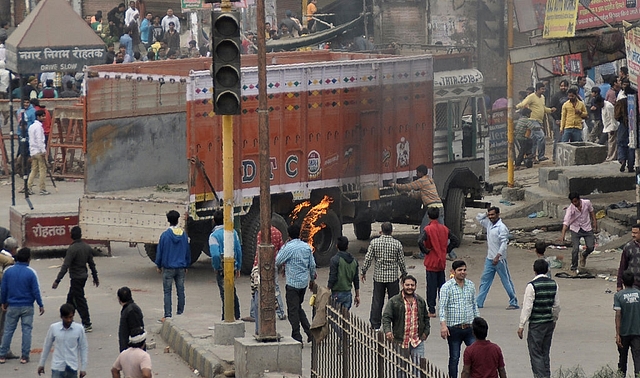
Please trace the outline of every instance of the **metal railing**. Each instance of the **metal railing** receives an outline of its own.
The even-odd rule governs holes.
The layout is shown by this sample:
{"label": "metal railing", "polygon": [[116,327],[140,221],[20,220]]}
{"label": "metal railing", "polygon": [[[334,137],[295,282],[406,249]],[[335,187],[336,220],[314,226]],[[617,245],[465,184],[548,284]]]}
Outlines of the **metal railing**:
{"label": "metal railing", "polygon": [[385,378],[398,377],[445,378],[448,376],[439,370],[425,358],[420,358],[409,356],[409,351],[392,342],[386,340],[383,332],[374,330],[364,321],[353,314],[349,313],[347,309],[330,304],[326,308],[327,314],[328,332],[327,337],[319,341],[313,340],[311,354],[311,378]]}

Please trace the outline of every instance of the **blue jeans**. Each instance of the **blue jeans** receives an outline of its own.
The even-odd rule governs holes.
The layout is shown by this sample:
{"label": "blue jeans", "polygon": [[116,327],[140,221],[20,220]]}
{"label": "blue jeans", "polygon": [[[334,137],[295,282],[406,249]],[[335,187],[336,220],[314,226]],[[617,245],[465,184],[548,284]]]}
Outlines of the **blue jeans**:
{"label": "blue jeans", "polygon": [[10,347],[13,335],[17,327],[18,321],[20,319],[22,330],[22,337],[21,358],[28,358],[31,350],[32,328],[34,313],[34,306],[28,306],[18,307],[9,305],[6,313],[5,328],[4,333],[0,347],[0,356],[6,356]]}
{"label": "blue jeans", "polygon": [[[531,135],[532,145],[532,154],[538,158],[538,160],[542,159],[545,155],[545,135],[541,128],[540,129],[532,131]],[[537,150],[537,155],[535,154]]]}
{"label": "blue jeans", "polygon": [[78,377],[78,373],[77,371],[72,369],[68,366],[67,365],[64,371],[53,370],[52,368],[52,378],[76,378]]}
{"label": "blue jeans", "polygon": [[481,279],[478,296],[477,297],[477,304],[479,308],[483,308],[485,300],[493,281],[496,272],[497,272],[501,280],[503,286],[509,297],[509,305],[518,307],[518,304],[514,286],[511,279],[506,259],[501,260],[494,266],[492,259],[486,259],[483,273]]}
{"label": "blue jeans", "polygon": [[345,307],[349,311],[352,305],[352,295],[351,291],[335,291],[337,292],[332,292],[331,297],[331,298],[337,306],[340,306]]}
{"label": "blue jeans", "polygon": [[473,335],[471,327],[464,329],[453,326],[448,327],[449,333],[449,337],[446,339],[449,347],[449,361],[448,365],[449,375],[450,378],[458,378],[458,367],[460,356],[460,351],[463,341],[467,347],[476,341]]}
{"label": "blue jeans", "polygon": [[[429,224],[431,220],[429,217],[427,212],[425,210],[425,213],[421,222],[420,229],[420,233],[424,232],[424,228]],[[438,222],[443,225],[445,225],[444,221],[444,209],[443,207],[439,207],[439,213]]]}
{"label": "blue jeans", "polygon": [[577,128],[565,128],[562,135],[562,142],[582,142],[582,130]]}
{"label": "blue jeans", "polygon": [[[425,342],[421,341],[419,345],[414,347],[409,343],[409,352],[411,359],[416,366],[420,366],[420,359],[424,358],[425,348],[424,346]],[[412,377],[416,377],[420,376],[419,372],[415,368],[409,375],[399,368],[397,371],[397,377],[399,378]],[[405,370],[409,370],[406,367]],[[403,365],[405,364],[400,364]]]}
{"label": "blue jeans", "polygon": [[172,293],[172,285],[175,280],[176,289],[178,300],[177,311],[177,315],[183,314],[185,303],[184,281],[185,277],[185,269],[181,268],[177,269],[163,268],[163,280],[164,302],[164,317],[169,319],[172,315],[172,301],[171,297]]}
{"label": "blue jeans", "polygon": [[[279,286],[278,279],[276,275],[275,284],[275,291],[277,304],[278,306],[275,311],[278,318],[282,320],[285,315],[284,305]],[[256,314],[258,306],[257,302],[259,298],[252,295],[250,310],[250,316],[257,320]]]}
{"label": "blue jeans", "polygon": [[[224,295],[224,276],[222,270],[218,270],[216,273],[217,283],[219,288],[220,296],[222,303],[222,320],[224,320],[224,302],[225,304]],[[239,300],[236,291],[235,284],[234,286],[234,312],[235,320],[240,319],[240,309]]]}

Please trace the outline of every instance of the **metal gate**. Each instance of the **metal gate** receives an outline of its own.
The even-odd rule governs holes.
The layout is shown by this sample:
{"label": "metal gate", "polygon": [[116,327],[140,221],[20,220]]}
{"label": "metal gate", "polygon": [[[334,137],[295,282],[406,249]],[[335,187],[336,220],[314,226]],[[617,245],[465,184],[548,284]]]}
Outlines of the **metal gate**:
{"label": "metal gate", "polygon": [[364,321],[345,309],[332,304],[327,306],[327,321],[329,330],[327,337],[318,342],[313,340],[311,354],[311,378],[385,378],[396,377],[447,378],[446,374],[440,371],[425,358],[410,357],[407,350],[385,339],[383,332],[376,332]]}

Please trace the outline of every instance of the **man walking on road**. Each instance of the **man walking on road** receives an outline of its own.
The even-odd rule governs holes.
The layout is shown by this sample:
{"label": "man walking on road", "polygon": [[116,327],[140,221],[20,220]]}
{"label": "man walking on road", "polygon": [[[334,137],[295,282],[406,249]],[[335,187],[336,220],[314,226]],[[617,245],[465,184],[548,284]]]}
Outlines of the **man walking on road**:
{"label": "man walking on road", "polygon": [[360,303],[359,288],[360,283],[358,278],[359,272],[358,261],[347,251],[349,243],[348,239],[344,236],[337,237],[337,245],[338,253],[331,258],[329,276],[327,287],[331,290],[331,296],[336,305],[351,309],[352,303],[352,286],[355,290],[355,297],[353,300],[357,308]]}
{"label": "man walking on road", "polygon": [[411,356],[418,358],[423,358],[425,349],[424,344],[430,333],[430,321],[425,300],[415,293],[417,282],[416,278],[410,275],[402,277],[402,291],[391,298],[385,307],[382,322],[383,331],[387,340],[396,342],[404,349],[408,349]]}
{"label": "man walking on road", "polygon": [[308,338],[308,342],[312,342],[312,336],[310,330],[310,324],[302,305],[304,298],[305,292],[308,286],[313,286],[316,278],[316,264],[310,245],[299,239],[301,227],[295,224],[288,227],[288,234],[290,239],[282,248],[276,257],[276,269],[285,264],[286,286],[286,293],[285,298],[287,306],[288,317],[292,330],[292,338],[301,343],[303,342],[300,330],[301,325]]}
{"label": "man walking on road", "polygon": [[448,365],[449,377],[454,378],[458,377],[458,367],[462,342],[468,347],[475,341],[471,326],[474,319],[479,316],[479,311],[476,302],[476,293],[474,283],[466,278],[467,274],[467,270],[466,263],[460,259],[452,263],[452,270],[453,278],[444,283],[440,290],[439,313],[441,337],[447,340],[449,351],[449,360]]}
{"label": "man walking on road", "polygon": [[88,306],[85,296],[84,288],[88,277],[87,264],[91,270],[94,284],[97,288],[99,285],[98,273],[93,258],[93,249],[81,239],[82,236],[80,227],[76,226],[71,229],[71,237],[73,241],[67,250],[65,258],[58,275],[52,286],[53,290],[57,288],[60,282],[69,270],[70,286],[67,298],[67,303],[71,304],[77,309],[82,321],[85,332],[92,332],[92,326]]}
{"label": "man walking on road", "polygon": [[31,254],[30,248],[21,248],[15,256],[15,264],[7,269],[4,273],[0,287],[0,303],[2,311],[6,312],[6,321],[3,338],[0,347],[0,365],[5,363],[13,335],[20,319],[22,330],[22,342],[20,363],[24,364],[28,363],[31,346],[31,338],[34,310],[33,305],[34,301],[38,304],[40,317],[45,311],[40,292],[37,274],[29,265]]}
{"label": "man walking on road", "polygon": [[128,287],[124,286],[117,291],[118,300],[121,306],[122,306],[120,319],[118,336],[119,340],[119,347],[120,353],[128,348],[129,338],[132,335],[138,334],[144,331],[144,327],[143,314],[139,306],[133,301],[131,291]]}
{"label": "man walking on road", "polygon": [[185,301],[184,282],[188,267],[191,265],[191,258],[188,238],[184,230],[178,226],[180,215],[177,211],[171,210],[166,215],[170,227],[161,234],[156,252],[155,265],[156,263],[158,273],[162,273],[163,277],[164,307],[164,315],[159,322],[163,322],[168,318],[172,318],[172,284],[175,283],[178,301],[177,308],[177,315],[181,315],[184,311]]}
{"label": "man walking on road", "polygon": [[[444,208],[441,199],[439,195],[434,181],[428,174],[428,169],[426,165],[420,165],[416,168],[417,180],[406,184],[398,184],[393,181],[390,185],[400,192],[409,192],[412,197],[419,198],[422,200],[423,206],[427,208],[431,207],[435,207],[439,209],[439,214],[438,221],[442,224],[444,224]],[[420,228],[421,233],[429,222],[428,214],[425,212]]]}
{"label": "man walking on road", "polygon": [[476,316],[472,323],[473,336],[477,339],[474,343],[465,349],[463,361],[464,366],[461,376],[463,378],[479,378],[494,377],[507,378],[503,354],[499,346],[486,339],[488,332],[488,325],[485,319]]}
{"label": "man walking on road", "polygon": [[507,248],[509,237],[509,231],[507,227],[500,218],[500,208],[493,206],[487,210],[487,213],[479,213],[476,218],[487,231],[487,243],[488,251],[483,273],[481,279],[477,301],[478,307],[483,308],[486,297],[490,289],[497,271],[503,286],[509,297],[509,306],[505,309],[510,310],[514,310],[519,308],[514,286],[509,271],[507,261]]}
{"label": "man walking on road", "polygon": [[45,364],[52,347],[54,349],[51,366],[52,374],[52,378],[71,378],[78,377],[82,378],[86,376],[86,370],[88,359],[88,344],[83,327],[78,323],[73,322],[75,311],[73,305],[66,303],[60,307],[60,316],[62,321],[54,323],[50,326],[44,342],[42,353],[38,368],[38,375],[45,374]]}
{"label": "man walking on road", "polygon": [[143,329],[140,334],[130,336],[128,339],[128,348],[119,354],[111,370],[112,378],[121,378],[120,371],[123,372],[124,377],[139,378],[152,378],[153,376],[150,356],[146,351],[146,333]]}
{"label": "man walking on road", "polygon": [[[222,210],[217,210],[214,214],[214,228],[209,238],[209,245],[212,265],[216,278],[222,304],[222,320],[224,321],[225,312],[224,287],[224,268],[222,264],[222,259],[224,256],[224,215]],[[240,276],[240,272],[242,261],[242,251],[239,238],[237,232],[233,229],[234,251],[234,271],[236,279]],[[240,308],[239,301],[234,284],[234,314],[235,320],[240,320]]]}
{"label": "man walking on road", "polygon": [[426,271],[426,284],[427,282],[426,294],[429,317],[436,317],[435,307],[438,293],[445,280],[445,275],[447,247],[449,240],[450,231],[447,227],[439,223],[437,219],[439,215],[439,209],[435,208],[428,208],[427,213],[431,221],[424,229],[419,240],[419,246],[424,255],[424,264]]}
{"label": "man walking on road", "polygon": [[625,271],[622,278],[625,288],[614,295],[614,301],[616,340],[619,356],[618,369],[621,377],[626,377],[628,355],[629,347],[631,349],[634,365],[634,377],[640,376],[640,290],[634,287],[634,274],[629,271]]}
{"label": "man walking on road", "polygon": [[375,261],[373,280],[374,286],[370,314],[370,321],[371,327],[375,330],[380,330],[385,291],[389,299],[399,293],[399,277],[403,277],[407,275],[403,249],[402,244],[392,236],[393,228],[391,222],[384,222],[381,226],[381,236],[371,241],[366,254],[362,269],[361,276],[362,283],[366,281],[366,273],[373,261]]}
{"label": "man walking on road", "polygon": [[640,224],[634,224],[631,229],[632,239],[631,241],[624,245],[621,256],[619,269],[617,275],[617,291],[621,291],[623,288],[623,273],[626,271],[630,271],[634,276],[633,288],[640,289]]}
{"label": "man walking on road", "polygon": [[[572,256],[570,271],[575,271],[579,268],[585,268],[587,256],[594,250],[595,238],[594,233],[597,232],[597,223],[591,201],[586,199],[581,199],[577,192],[571,192],[568,197],[572,204],[567,207],[564,218],[561,239],[564,242],[567,229],[571,230]],[[583,238],[586,246],[585,252],[580,252],[580,239]]]}
{"label": "man walking on road", "polygon": [[527,284],[520,317],[519,327],[517,331],[518,337],[522,340],[525,325],[528,321],[529,327],[527,342],[533,375],[537,378],[551,378],[550,359],[550,352],[553,334],[560,310],[557,294],[557,283],[546,275],[549,268],[547,261],[543,259],[537,259],[533,265],[533,269],[536,275],[532,281]]}

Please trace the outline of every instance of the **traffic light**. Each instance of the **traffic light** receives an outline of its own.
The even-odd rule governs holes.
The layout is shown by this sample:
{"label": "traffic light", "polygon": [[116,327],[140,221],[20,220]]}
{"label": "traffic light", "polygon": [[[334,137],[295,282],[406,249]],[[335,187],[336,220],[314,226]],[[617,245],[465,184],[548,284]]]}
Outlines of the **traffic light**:
{"label": "traffic light", "polygon": [[241,51],[240,28],[240,16],[239,12],[220,12],[216,11],[212,13],[212,50],[213,68],[212,73],[214,89],[213,99],[214,105],[214,112],[218,115],[239,115],[241,112],[241,72],[240,57]]}
{"label": "traffic light", "polygon": [[503,56],[506,49],[506,42],[505,37],[506,33],[505,22],[505,16],[506,12],[505,7],[505,0],[482,0],[478,2],[479,10],[478,14],[479,16],[478,25],[480,37],[485,45],[490,49],[496,52],[501,56]]}

